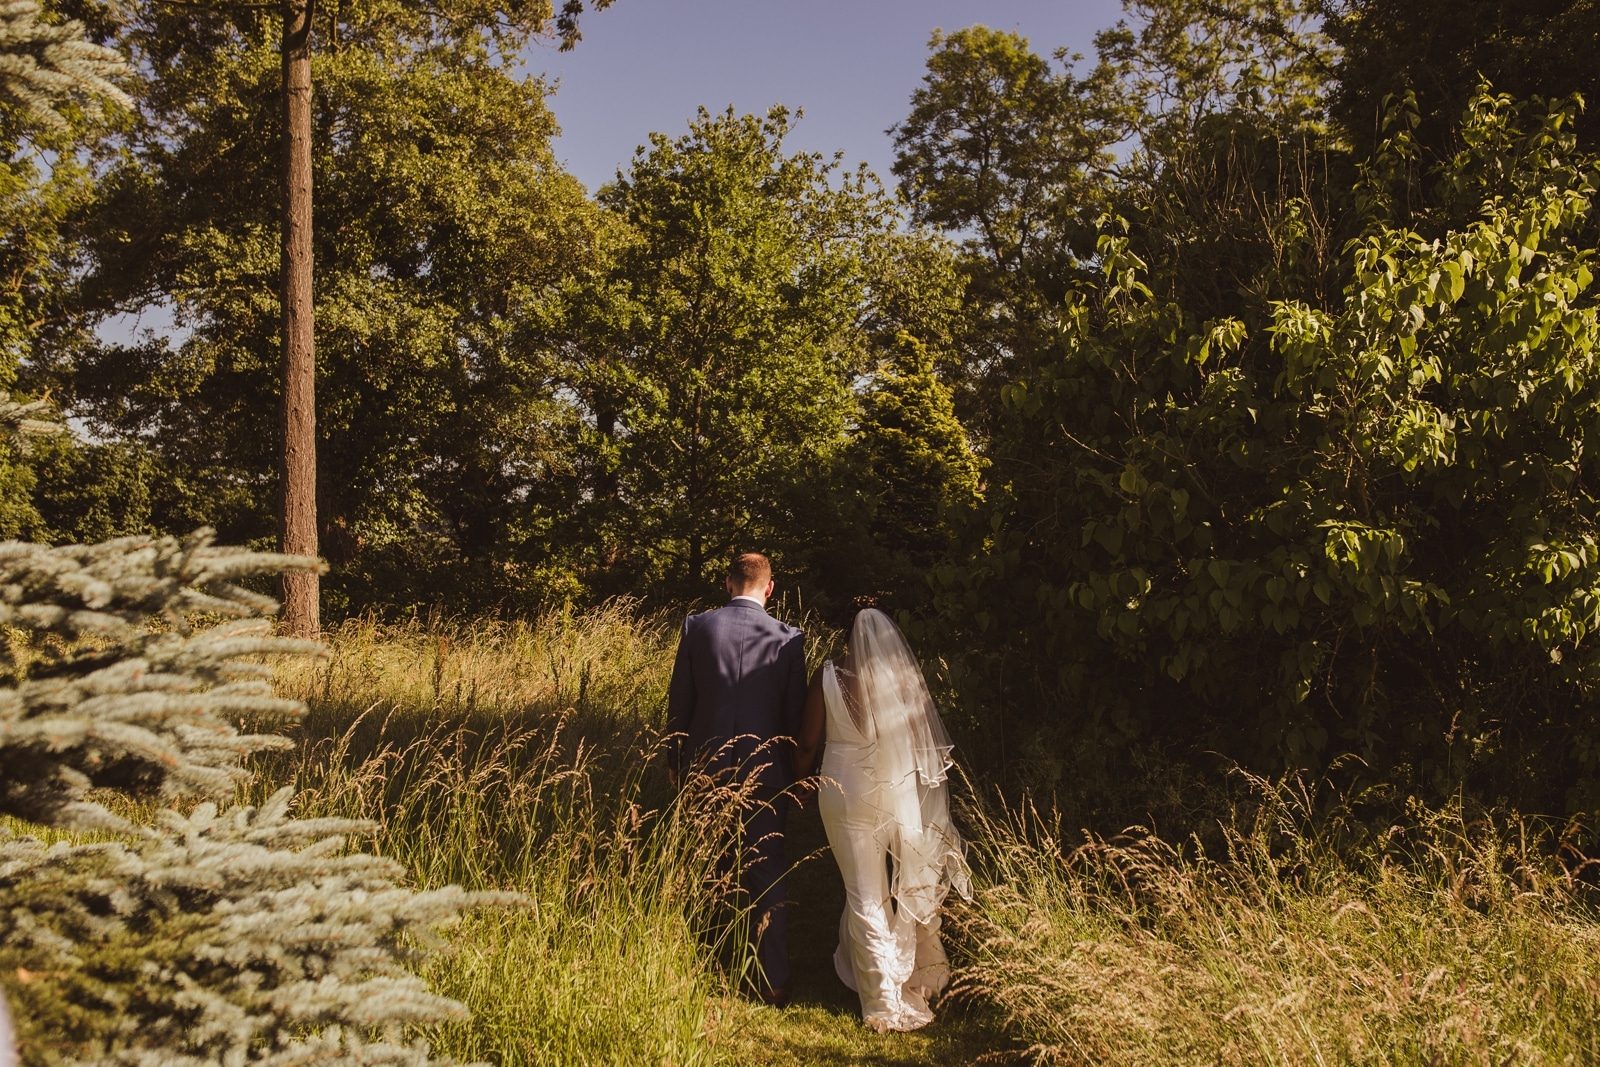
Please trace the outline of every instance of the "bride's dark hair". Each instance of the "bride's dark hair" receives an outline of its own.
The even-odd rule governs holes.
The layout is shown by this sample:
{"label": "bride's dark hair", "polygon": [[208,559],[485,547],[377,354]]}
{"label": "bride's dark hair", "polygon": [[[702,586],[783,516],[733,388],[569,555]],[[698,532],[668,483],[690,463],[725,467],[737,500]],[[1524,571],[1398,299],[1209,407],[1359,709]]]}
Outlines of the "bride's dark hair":
{"label": "bride's dark hair", "polygon": [[883,611],[883,606],[879,598],[870,594],[863,594],[854,597],[837,611],[833,620],[834,625],[839,629],[843,637],[847,639],[857,617],[862,611],[875,608]]}

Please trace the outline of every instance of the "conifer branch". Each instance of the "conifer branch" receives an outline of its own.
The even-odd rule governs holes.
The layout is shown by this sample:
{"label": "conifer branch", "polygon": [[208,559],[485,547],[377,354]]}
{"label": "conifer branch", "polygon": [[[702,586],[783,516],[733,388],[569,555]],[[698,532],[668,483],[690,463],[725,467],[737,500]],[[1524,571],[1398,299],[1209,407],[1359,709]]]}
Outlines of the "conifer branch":
{"label": "conifer branch", "polygon": [[109,101],[123,107],[131,107],[131,100],[114,82],[127,69],[124,58],[113,50],[86,40],[82,24],[73,20],[55,25],[44,20],[36,0],[8,0],[0,3],[0,98],[19,110],[26,121],[48,130],[64,128],[68,122],[61,110],[69,103],[80,100],[92,107],[99,101]]}

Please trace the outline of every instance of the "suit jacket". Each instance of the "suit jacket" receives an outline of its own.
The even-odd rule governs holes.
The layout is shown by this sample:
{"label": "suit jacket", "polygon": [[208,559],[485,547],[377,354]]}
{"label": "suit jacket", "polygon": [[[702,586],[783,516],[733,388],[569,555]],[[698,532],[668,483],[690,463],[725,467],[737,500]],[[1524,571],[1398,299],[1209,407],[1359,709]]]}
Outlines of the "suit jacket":
{"label": "suit jacket", "polygon": [[703,756],[712,774],[759,775],[765,800],[792,784],[791,747],[799,729],[807,688],[802,632],[769,616],[762,607],[751,601],[735,600],[720,608],[688,616],[684,622],[668,694],[668,730],[678,736],[668,751],[674,769],[681,771],[685,762]]}

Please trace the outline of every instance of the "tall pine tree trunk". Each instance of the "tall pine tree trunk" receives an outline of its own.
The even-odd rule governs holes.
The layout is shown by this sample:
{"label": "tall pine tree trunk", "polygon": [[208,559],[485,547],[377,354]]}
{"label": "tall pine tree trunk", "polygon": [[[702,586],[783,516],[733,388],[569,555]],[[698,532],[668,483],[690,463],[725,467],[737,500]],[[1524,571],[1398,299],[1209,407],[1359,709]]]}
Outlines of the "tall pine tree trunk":
{"label": "tall pine tree trunk", "polygon": [[[283,553],[317,556],[315,366],[312,243],[311,75],[310,60],[311,0],[285,0],[282,46],[284,156],[283,160],[281,294],[283,375],[280,545]],[[312,636],[320,630],[318,576],[314,573],[284,573],[282,584],[284,630],[296,636]]]}

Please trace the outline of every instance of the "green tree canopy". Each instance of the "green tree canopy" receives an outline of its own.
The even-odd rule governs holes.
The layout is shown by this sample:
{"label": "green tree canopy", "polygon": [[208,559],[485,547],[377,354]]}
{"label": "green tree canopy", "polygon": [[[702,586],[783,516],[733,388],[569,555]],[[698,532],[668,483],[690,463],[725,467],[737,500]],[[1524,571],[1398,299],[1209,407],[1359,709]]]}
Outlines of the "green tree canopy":
{"label": "green tree canopy", "polygon": [[845,476],[855,481],[862,509],[852,520],[863,542],[831,563],[853,574],[859,591],[885,596],[885,606],[908,611],[926,608],[931,570],[945,561],[980,502],[982,464],[956,414],[952,391],[938,376],[933,355],[921,340],[901,331],[880,362],[861,394],[861,414],[851,440]]}
{"label": "green tree canopy", "polygon": [[[1320,6],[1327,32],[1340,48],[1332,110],[1359,152],[1366,154],[1384,133],[1385,99],[1415,95],[1418,125],[1412,136],[1428,164],[1437,164],[1459,150],[1459,118],[1482,80],[1515,97],[1563,98],[1577,92],[1590,104],[1600,99],[1600,74],[1592,60],[1591,43],[1600,36],[1600,8],[1586,0],[1527,0],[1517,3],[1444,3],[1435,0],[1322,0]],[[1600,120],[1591,109],[1574,116],[1580,144],[1593,149]]]}
{"label": "green tree canopy", "polygon": [[828,477],[855,412],[853,381],[871,365],[871,346],[907,285],[874,272],[919,262],[905,253],[890,202],[869,173],[841,173],[838,161],[784,150],[791,117],[780,107],[763,116],[701,113],[682,138],[657,135],[599,199],[628,229],[607,281],[609,317],[585,343],[611,358],[589,362],[583,393],[594,398],[598,444],[612,474],[593,502],[605,542],[619,546],[619,563],[630,584],[666,581],[696,591],[735,548],[783,549],[804,544],[832,487]]}
{"label": "green tree canopy", "polygon": [[[592,210],[579,184],[558,168],[548,147],[555,130],[541,81],[515,75],[508,50],[527,34],[441,20],[406,5],[374,5],[320,15],[315,136],[321,533],[333,595],[351,601],[428,597],[445,587],[461,597],[520,595],[526,566],[547,553],[534,504],[556,484],[550,444],[561,423],[547,356],[529,343],[530,326],[592,244]],[[258,399],[276,391],[276,172],[270,165],[279,121],[272,103],[278,78],[275,27],[252,11],[176,14],[156,4],[134,21],[126,37],[149,77],[141,89],[139,117],[86,225],[94,257],[82,290],[91,306],[109,313],[167,304],[179,326],[175,338],[56,352],[50,376],[96,432],[154,450],[166,475],[153,492],[158,527],[215,522],[233,539],[263,539],[273,528],[275,417]]]}
{"label": "green tree canopy", "polygon": [[[1587,240],[1597,173],[1593,159],[1575,152],[1570,109],[1545,112],[1486,95],[1474,101],[1461,135],[1470,146],[1441,177],[1477,200],[1476,220],[1429,238],[1378,213],[1343,251],[1344,290],[1325,304],[1285,293],[1258,330],[1236,317],[1205,318],[1151,287],[1127,236],[1102,238],[1103,279],[1078,297],[1057,359],[1006,390],[1012,422],[995,460],[993,537],[966,585],[953,575],[951,617],[980,619],[984,603],[1030,604],[1019,636],[1000,643],[978,636],[984,676],[1042,712],[1013,723],[1013,739],[1032,730],[1055,760],[1092,746],[1096,762],[1115,747],[1221,752],[1257,768],[1318,766],[1338,753],[1357,752],[1376,773],[1445,793],[1467,782],[1476,794],[1552,810],[1588,809],[1600,800],[1586,712],[1595,699],[1591,631],[1600,622],[1586,436],[1595,425],[1593,252]],[[1381,158],[1367,169],[1372,181],[1390,171]]]}

